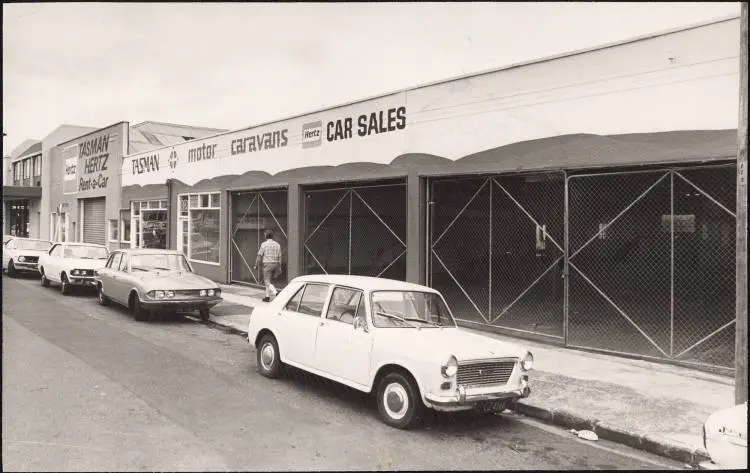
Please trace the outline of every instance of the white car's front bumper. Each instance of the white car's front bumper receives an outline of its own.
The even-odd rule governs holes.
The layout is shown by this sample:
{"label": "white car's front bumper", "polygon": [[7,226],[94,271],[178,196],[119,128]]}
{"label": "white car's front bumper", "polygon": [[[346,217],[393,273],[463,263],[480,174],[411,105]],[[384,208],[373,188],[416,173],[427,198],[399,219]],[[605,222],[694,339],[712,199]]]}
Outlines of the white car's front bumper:
{"label": "white car's front bumper", "polygon": [[510,386],[498,386],[479,388],[469,388],[459,385],[451,395],[436,395],[432,393],[428,393],[424,396],[431,408],[441,411],[451,411],[471,409],[482,403],[503,402],[528,397],[531,392],[527,376],[523,376],[518,384]]}

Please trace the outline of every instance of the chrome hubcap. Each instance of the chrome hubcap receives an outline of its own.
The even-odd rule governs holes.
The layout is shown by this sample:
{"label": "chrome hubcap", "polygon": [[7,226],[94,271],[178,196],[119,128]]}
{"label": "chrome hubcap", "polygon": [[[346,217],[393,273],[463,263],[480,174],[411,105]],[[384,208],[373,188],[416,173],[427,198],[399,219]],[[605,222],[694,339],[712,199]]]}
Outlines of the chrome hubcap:
{"label": "chrome hubcap", "polygon": [[405,388],[400,384],[394,382],[385,387],[383,402],[385,410],[390,417],[396,420],[398,420],[404,417],[409,407],[409,402],[408,395]]}
{"label": "chrome hubcap", "polygon": [[275,357],[275,353],[273,345],[269,341],[269,343],[264,344],[261,350],[261,363],[263,367],[266,371],[270,370],[273,364]]}

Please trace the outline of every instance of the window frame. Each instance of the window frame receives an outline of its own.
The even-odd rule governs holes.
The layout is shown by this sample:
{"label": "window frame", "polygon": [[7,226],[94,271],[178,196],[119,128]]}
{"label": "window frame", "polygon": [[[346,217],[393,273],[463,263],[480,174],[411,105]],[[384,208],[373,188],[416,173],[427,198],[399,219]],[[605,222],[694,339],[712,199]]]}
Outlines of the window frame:
{"label": "window frame", "polygon": [[[107,237],[107,241],[111,243],[119,243],[119,219],[108,219]],[[112,238],[112,233],[113,229],[116,233],[114,238]]]}
{"label": "window frame", "polygon": [[[332,290],[330,292],[329,300],[323,317],[325,320],[329,320],[349,325],[354,325],[354,320],[356,320],[360,306],[364,307],[365,291],[362,289],[348,286],[338,285],[334,285]],[[350,322],[343,321],[339,319],[329,318],[328,316],[334,304],[333,303],[335,292],[340,289],[345,290],[360,294],[360,298],[354,310],[352,321]]]}
{"label": "window frame", "polygon": [[[297,290],[284,306],[284,310],[296,314],[320,319],[323,318],[327,311],[331,295],[331,289],[333,285],[327,283],[311,282],[307,282]],[[325,292],[323,298],[323,303],[320,314],[315,315],[304,312],[300,312],[299,309],[302,305],[305,294],[309,286],[319,286],[325,288]],[[290,310],[286,308],[289,303],[300,293],[301,293],[300,299],[295,310]]]}
{"label": "window frame", "polygon": [[[177,215],[177,249],[184,254],[188,262],[216,266],[221,266],[221,198],[222,191],[207,191],[203,192],[182,193],[177,195],[177,204],[178,208]],[[192,242],[192,212],[194,210],[218,210],[219,222],[218,228],[219,232],[219,237],[217,243],[219,250],[219,260],[216,262],[191,258]],[[192,207],[190,202],[192,196],[198,196],[198,206]],[[187,222],[187,245],[183,243],[185,232],[183,229],[183,222]],[[183,215],[182,202],[185,198],[187,202],[185,211],[186,215]],[[207,196],[207,206],[203,206],[201,201],[203,196]],[[214,195],[216,199],[216,206],[212,206],[214,202]],[[185,251],[186,246],[187,254]]]}

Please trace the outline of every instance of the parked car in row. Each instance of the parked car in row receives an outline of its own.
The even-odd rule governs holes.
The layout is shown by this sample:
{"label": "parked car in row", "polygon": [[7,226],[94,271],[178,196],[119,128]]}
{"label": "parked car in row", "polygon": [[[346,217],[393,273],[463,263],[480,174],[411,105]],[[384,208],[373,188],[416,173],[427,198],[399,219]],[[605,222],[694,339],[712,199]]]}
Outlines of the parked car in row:
{"label": "parked car in row", "polygon": [[104,266],[109,254],[106,246],[94,244],[69,242],[56,243],[44,254],[39,259],[38,271],[40,275],[42,286],[46,287],[52,282],[59,284],[63,295],[68,295],[73,286],[82,286],[95,288],[97,284],[95,278],[96,270]]}
{"label": "parked car in row", "polygon": [[747,458],[747,402],[728,408],[722,409],[710,415],[703,425],[703,444],[712,461],[700,462],[700,468],[708,470],[721,469],[730,469],[747,470],[748,463]]}
{"label": "parked car in row", "polygon": [[207,278],[196,274],[183,254],[179,251],[156,249],[124,249],[113,251],[103,268],[99,270],[96,278],[99,303],[106,306],[113,301],[130,309],[137,321],[146,321],[152,312],[198,311],[202,320],[207,321],[209,317],[209,309],[222,301],[220,288],[216,283]]}
{"label": "parked car in row", "polygon": [[507,402],[530,395],[528,374],[534,363],[532,353],[523,347],[459,329],[442,295],[432,288],[394,280],[357,276],[329,275],[313,275],[294,278],[268,306],[254,309],[248,328],[248,342],[257,349],[258,369],[263,376],[277,378],[286,364],[375,395],[379,412],[384,423],[397,428],[408,428],[417,422],[425,408],[446,411],[476,409],[487,412],[504,410]]}
{"label": "parked car in row", "polygon": [[19,272],[32,273],[37,272],[39,258],[47,252],[52,244],[50,241],[37,239],[13,237],[4,245],[2,255],[2,269],[7,272],[10,277],[15,277]]}

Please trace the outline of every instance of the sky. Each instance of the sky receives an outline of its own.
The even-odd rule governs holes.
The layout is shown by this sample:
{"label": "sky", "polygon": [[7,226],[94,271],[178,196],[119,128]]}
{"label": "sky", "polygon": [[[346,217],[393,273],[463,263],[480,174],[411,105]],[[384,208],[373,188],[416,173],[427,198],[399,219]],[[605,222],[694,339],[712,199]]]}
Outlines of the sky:
{"label": "sky", "polygon": [[149,120],[234,130],[430,82],[718,18],[740,14],[740,3],[603,3],[599,2],[477,3],[203,3],[3,3],[3,145],[4,156],[26,139],[41,139],[61,124],[104,127],[124,120],[134,124]]}

